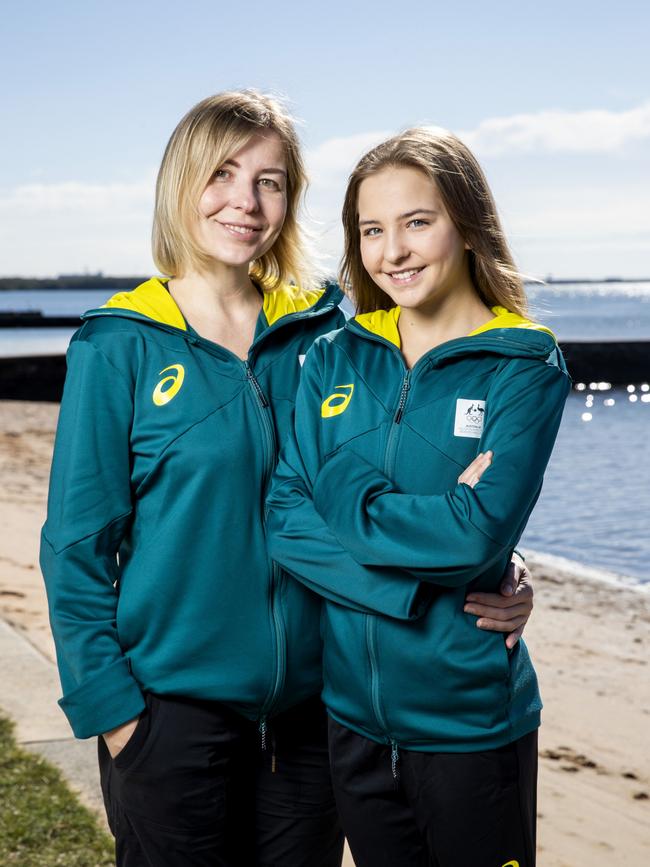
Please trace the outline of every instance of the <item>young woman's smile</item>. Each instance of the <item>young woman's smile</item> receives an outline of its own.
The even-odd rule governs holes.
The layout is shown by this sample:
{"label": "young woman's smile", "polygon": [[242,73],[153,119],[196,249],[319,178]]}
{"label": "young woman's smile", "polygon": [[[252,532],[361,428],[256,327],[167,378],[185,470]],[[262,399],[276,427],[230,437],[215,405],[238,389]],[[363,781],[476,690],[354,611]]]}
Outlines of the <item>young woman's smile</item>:
{"label": "young woman's smile", "polygon": [[400,271],[388,272],[388,275],[394,283],[396,285],[412,285],[415,280],[421,275],[424,269],[424,266],[417,268],[413,268]]}
{"label": "young woman's smile", "polygon": [[365,268],[372,279],[395,303],[407,308],[420,308],[442,301],[451,291],[468,286],[469,278],[465,243],[448,214],[435,184],[418,169],[403,166],[385,168],[362,181],[359,188],[358,204],[361,257]]}

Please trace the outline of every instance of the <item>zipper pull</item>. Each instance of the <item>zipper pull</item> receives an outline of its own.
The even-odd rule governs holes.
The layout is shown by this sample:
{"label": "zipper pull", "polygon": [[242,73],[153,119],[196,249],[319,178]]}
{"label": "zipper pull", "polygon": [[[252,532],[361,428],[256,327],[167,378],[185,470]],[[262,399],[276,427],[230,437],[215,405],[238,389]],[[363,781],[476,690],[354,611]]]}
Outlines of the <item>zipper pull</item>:
{"label": "zipper pull", "polygon": [[410,386],[410,369],[404,378],[397,412],[394,420],[396,424],[399,424],[402,418],[407,397]]}
{"label": "zipper pull", "polygon": [[265,715],[260,718],[259,725],[259,730],[261,738],[261,748],[264,752],[267,748],[267,726],[266,717]]}
{"label": "zipper pull", "polygon": [[246,374],[258,398],[260,405],[264,408],[268,408],[269,403],[260,386],[247,360],[245,363]]}
{"label": "zipper pull", "polygon": [[399,782],[399,757],[398,746],[395,740],[391,740],[391,764],[392,774],[396,784]]}

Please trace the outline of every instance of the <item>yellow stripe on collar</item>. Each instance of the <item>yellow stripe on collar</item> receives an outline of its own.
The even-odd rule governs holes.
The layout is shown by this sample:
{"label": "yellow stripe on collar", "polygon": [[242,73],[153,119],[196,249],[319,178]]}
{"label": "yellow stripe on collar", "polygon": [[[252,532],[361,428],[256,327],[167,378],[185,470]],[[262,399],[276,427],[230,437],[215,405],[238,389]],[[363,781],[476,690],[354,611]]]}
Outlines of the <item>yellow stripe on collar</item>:
{"label": "yellow stripe on collar", "polygon": [[[372,333],[382,337],[401,350],[401,340],[398,325],[401,309],[397,306],[388,310],[382,309],[367,313],[357,315],[355,319],[361,326]],[[494,329],[513,328],[518,328],[541,331],[549,334],[555,339],[553,332],[545,326],[533,322],[500,306],[490,308],[495,317],[471,332],[467,336],[479,335]]]}
{"label": "yellow stripe on collar", "polygon": [[382,337],[394,345],[401,350],[401,340],[398,328],[398,322],[401,308],[397,306],[388,310],[381,309],[371,312],[357,315],[355,319],[361,326],[372,333]]}
{"label": "yellow stripe on collar", "polygon": [[141,314],[153,320],[186,331],[187,327],[185,320],[180,310],[163,282],[164,278],[151,278],[131,291],[118,293],[111,297],[102,307],[107,308],[116,308],[130,310]]}
{"label": "yellow stripe on collar", "polygon": [[263,308],[269,327],[284,316],[303,311],[315,305],[323,294],[325,290],[304,290],[299,287],[286,284],[282,284],[277,289],[264,293]]}
{"label": "yellow stripe on collar", "polygon": [[519,328],[539,331],[547,333],[555,339],[554,333],[548,327],[533,322],[518,314],[508,311],[505,307],[499,306],[495,306],[491,308],[494,318],[471,332],[468,336],[474,336],[494,329],[511,328]]}

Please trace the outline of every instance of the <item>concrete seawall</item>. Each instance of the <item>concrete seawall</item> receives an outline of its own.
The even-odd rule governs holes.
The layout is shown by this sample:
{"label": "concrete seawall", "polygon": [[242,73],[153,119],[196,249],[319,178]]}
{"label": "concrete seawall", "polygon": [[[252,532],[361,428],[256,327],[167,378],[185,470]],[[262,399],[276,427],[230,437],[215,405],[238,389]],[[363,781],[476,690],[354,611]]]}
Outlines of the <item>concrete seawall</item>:
{"label": "concrete seawall", "polygon": [[[650,340],[627,342],[560,342],[571,375],[575,382],[585,383],[606,381],[616,386],[650,381]],[[0,358],[0,399],[48,401],[58,402],[61,398],[66,367],[64,355]]]}
{"label": "concrete seawall", "polygon": [[25,400],[58,402],[61,398],[66,371],[66,365],[65,356],[60,355],[54,356],[42,356],[7,358],[0,358],[0,399],[11,400]]}
{"label": "concrete seawall", "polygon": [[650,341],[610,342],[569,342],[559,341],[570,373],[575,382],[606,381],[615,386],[650,381]]}

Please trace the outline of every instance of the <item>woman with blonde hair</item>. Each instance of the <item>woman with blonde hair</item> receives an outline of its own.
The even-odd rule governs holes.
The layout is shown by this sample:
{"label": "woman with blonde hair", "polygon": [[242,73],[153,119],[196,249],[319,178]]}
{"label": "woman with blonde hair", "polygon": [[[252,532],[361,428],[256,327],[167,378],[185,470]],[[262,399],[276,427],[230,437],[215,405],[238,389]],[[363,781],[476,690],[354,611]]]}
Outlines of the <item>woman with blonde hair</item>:
{"label": "woman with blonde hair", "polygon": [[[120,865],[268,865],[333,867],[341,862],[342,838],[330,783],[325,712],[319,698],[321,683],[320,599],[281,571],[267,556],[265,498],[279,447],[289,431],[302,360],[316,337],[343,324],[338,287],[320,288],[312,273],[297,217],[307,178],[292,119],[277,101],[254,91],[218,93],[194,106],[175,128],[165,151],[157,182],[153,235],[154,259],[162,274],[88,312],[68,351],[68,372],[57,435],[41,555],[63,690],[61,704],[78,738],[98,735],[102,789]],[[347,575],[353,604],[382,611],[386,594],[376,569],[359,566],[332,537],[313,553],[335,573]],[[420,579],[402,572],[394,579],[415,598]],[[527,618],[531,601],[525,596],[522,606]]]}
{"label": "woman with blonde hair", "polygon": [[339,865],[343,845],[329,780],[324,712],[318,698],[321,681],[317,599],[272,566],[265,548],[264,497],[292,411],[302,358],[315,337],[343,323],[337,287],[323,291],[312,277],[297,217],[307,178],[294,125],[279,102],[255,92],[229,92],[204,99],[181,120],[167,145],[157,181],[153,234],[153,255],[161,275],[87,313],[70,346],[41,552],[63,690],[61,705],[78,737],[98,736],[102,788],[120,865]]}
{"label": "woman with blonde hair", "polygon": [[530,867],[535,863],[536,741],[541,705],[534,671],[523,641],[513,647],[497,633],[478,631],[465,603],[466,594],[495,592],[538,496],[571,383],[553,334],[526,318],[526,295],[503,235],[488,183],[470,150],[452,134],[414,128],[377,146],[362,158],[350,177],[343,210],[345,245],[341,277],[354,296],[358,313],[343,329],[318,339],[307,356],[297,397],[294,432],[283,451],[270,497],[269,534],[271,554],[286,568],[311,583],[311,534],[299,515],[315,512],[360,566],[383,568],[387,588],[404,569],[423,578],[419,609],[410,621],[398,619],[399,593],[391,587],[392,612],[360,611],[326,602],[324,616],[324,700],[330,716],[330,757],[337,805],[357,866]]}

